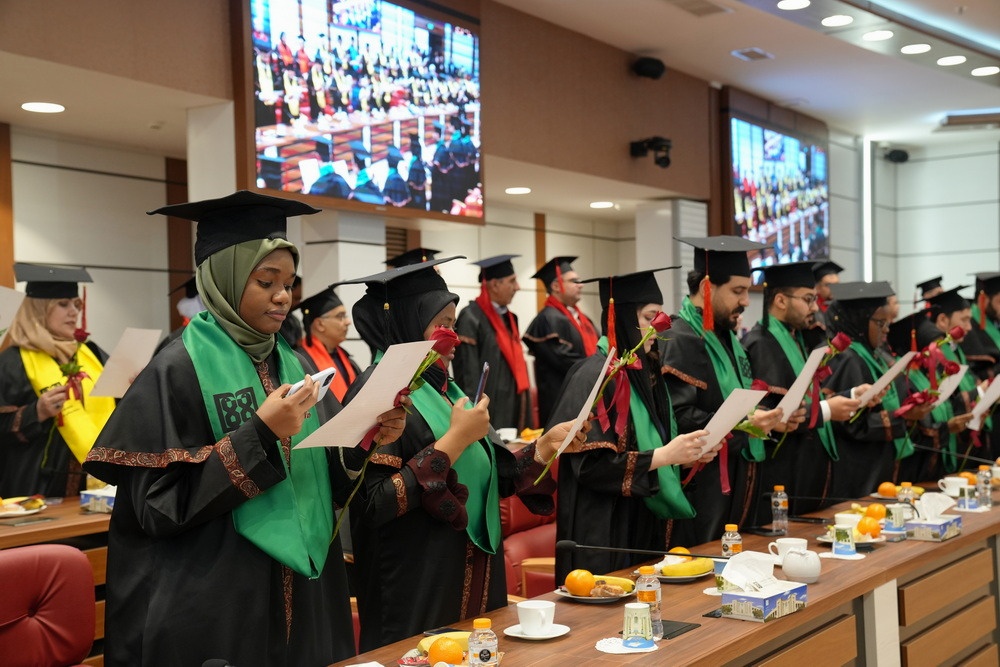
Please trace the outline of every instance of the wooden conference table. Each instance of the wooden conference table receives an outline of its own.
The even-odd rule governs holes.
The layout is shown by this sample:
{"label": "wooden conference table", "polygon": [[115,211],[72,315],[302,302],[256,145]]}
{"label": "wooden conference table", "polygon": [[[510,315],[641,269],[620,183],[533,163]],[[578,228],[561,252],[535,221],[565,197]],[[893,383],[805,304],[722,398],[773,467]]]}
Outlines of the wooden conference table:
{"label": "wooden conference table", "polygon": [[[987,513],[962,513],[963,534],[942,543],[910,540],[878,544],[860,561],[823,559],[820,581],[808,585],[806,607],[801,611],[765,624],[703,615],[719,608],[721,598],[701,592],[715,583],[711,574],[686,584],[663,584],[663,620],[697,623],[701,626],[659,644],[659,650],[648,654],[614,655],[597,652],[594,643],[603,638],[618,636],[623,622],[623,601],[606,604],[579,604],[548,593],[539,599],[556,600],[555,622],[572,628],[568,634],[551,640],[533,641],[505,636],[503,630],[518,623],[514,605],[488,613],[504,654],[502,664],[511,667],[563,665],[803,665],[998,665],[998,563],[997,536],[1000,531],[1000,506]],[[415,647],[421,637],[413,637],[336,664],[345,665],[375,661],[393,667],[406,651]],[[789,536],[809,538],[809,548],[822,554],[831,548],[814,540],[826,530],[820,524],[790,523]],[[745,550],[765,552],[772,538],[743,534]],[[719,553],[720,543],[714,542],[691,549],[696,553]],[[834,512],[850,506],[847,502],[815,514],[832,519]],[[472,630],[470,620],[453,624],[457,629]],[[781,568],[775,567],[775,576],[783,578]]]}

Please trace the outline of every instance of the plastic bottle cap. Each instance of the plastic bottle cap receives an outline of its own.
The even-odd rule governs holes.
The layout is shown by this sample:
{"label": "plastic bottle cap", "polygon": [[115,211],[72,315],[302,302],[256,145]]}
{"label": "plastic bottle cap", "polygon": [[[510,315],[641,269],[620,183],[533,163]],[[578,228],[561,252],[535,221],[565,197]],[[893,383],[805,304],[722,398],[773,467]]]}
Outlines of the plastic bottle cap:
{"label": "plastic bottle cap", "polygon": [[901,482],[900,485],[902,487],[912,487],[912,483],[910,482]]}
{"label": "plastic bottle cap", "polygon": [[784,485],[775,485],[774,487],[774,491],[779,492],[784,492],[785,488]]}
{"label": "plastic bottle cap", "polygon": [[724,529],[728,532],[736,532],[738,529],[738,525],[736,524],[726,524]]}
{"label": "plastic bottle cap", "polygon": [[654,574],[655,570],[653,566],[647,566],[640,566],[639,571],[640,575],[650,575]]}
{"label": "plastic bottle cap", "polygon": [[474,629],[491,629],[491,619],[487,618],[478,618],[474,620]]}
{"label": "plastic bottle cap", "polygon": [[986,465],[980,465],[979,468],[980,471],[988,471],[990,470],[990,466]]}

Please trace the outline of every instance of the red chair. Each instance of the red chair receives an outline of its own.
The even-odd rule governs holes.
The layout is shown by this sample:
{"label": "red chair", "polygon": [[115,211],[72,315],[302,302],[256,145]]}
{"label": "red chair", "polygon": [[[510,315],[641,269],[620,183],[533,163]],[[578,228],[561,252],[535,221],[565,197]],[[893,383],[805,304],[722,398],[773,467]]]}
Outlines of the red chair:
{"label": "red chair", "polygon": [[532,513],[516,495],[501,500],[500,507],[508,594],[523,597],[533,597],[555,590],[554,562],[556,535],[555,513],[549,516],[540,516]]}
{"label": "red chair", "polygon": [[86,556],[79,550],[70,546],[45,544],[0,550],[0,581],[4,591],[0,596],[0,656],[5,667],[63,667],[80,664],[87,656],[92,646],[95,632],[95,603],[94,582],[91,566]]}

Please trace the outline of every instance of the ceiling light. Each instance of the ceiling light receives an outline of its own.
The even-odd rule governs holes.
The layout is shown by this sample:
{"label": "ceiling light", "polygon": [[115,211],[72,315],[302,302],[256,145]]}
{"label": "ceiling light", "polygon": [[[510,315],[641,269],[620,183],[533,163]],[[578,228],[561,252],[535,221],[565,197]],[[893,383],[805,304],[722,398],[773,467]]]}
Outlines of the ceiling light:
{"label": "ceiling light", "polygon": [[782,10],[789,11],[804,9],[810,6],[810,0],[780,0],[777,4],[777,8]]}
{"label": "ceiling light", "polygon": [[988,66],[984,67],[980,67],[976,68],[971,71],[971,75],[979,77],[994,75],[1000,73],[1000,67],[994,66]]}
{"label": "ceiling light", "polygon": [[596,201],[590,203],[590,208],[597,209],[606,209],[614,207],[614,203],[609,201]]}
{"label": "ceiling light", "polygon": [[511,195],[523,195],[531,193],[531,189],[527,187],[510,187],[505,189],[505,193]]}
{"label": "ceiling light", "polygon": [[21,108],[26,111],[38,113],[59,113],[65,111],[65,107],[62,105],[54,103],[42,102],[28,102],[21,105]]}
{"label": "ceiling light", "polygon": [[891,30],[876,30],[864,34],[862,37],[863,40],[868,42],[883,41],[890,39],[895,35]]}
{"label": "ceiling light", "polygon": [[901,53],[908,55],[913,55],[925,53],[931,50],[931,45],[924,43],[917,43],[915,44],[910,44],[903,46],[900,50]]}
{"label": "ceiling light", "polygon": [[966,62],[966,57],[959,55],[952,56],[948,56],[937,59],[937,65],[945,67],[950,66],[958,65]]}
{"label": "ceiling light", "polygon": [[854,19],[852,16],[839,14],[826,17],[821,22],[824,27],[841,27],[853,23]]}

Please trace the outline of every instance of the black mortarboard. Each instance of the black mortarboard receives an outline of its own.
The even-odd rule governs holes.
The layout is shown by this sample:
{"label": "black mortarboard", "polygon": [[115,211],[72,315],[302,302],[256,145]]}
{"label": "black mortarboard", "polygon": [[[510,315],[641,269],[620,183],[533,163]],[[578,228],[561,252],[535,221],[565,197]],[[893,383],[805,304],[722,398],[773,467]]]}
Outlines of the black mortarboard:
{"label": "black mortarboard", "polygon": [[976,277],[976,292],[983,291],[989,296],[993,295],[1000,292],[1000,273],[996,272],[981,272],[974,274]]}
{"label": "black mortarboard", "polygon": [[814,288],[816,281],[813,270],[815,262],[795,262],[754,268],[754,271],[761,271],[764,275],[764,287],[769,289],[788,288]]}
{"label": "black mortarboard", "polygon": [[906,316],[891,324],[887,336],[887,343],[895,355],[902,355],[914,348],[922,347],[917,339],[917,333],[923,323],[927,321],[927,310],[921,310]]}
{"label": "black mortarboard", "polygon": [[961,290],[966,289],[969,285],[961,285],[928,298],[927,300],[933,310],[937,313],[950,314],[970,307],[970,302],[966,299],[957,293]]}
{"label": "black mortarboard", "polygon": [[397,165],[401,160],[402,162],[403,157],[399,149],[395,146],[390,146],[387,151],[387,162],[389,166],[393,166]]}
{"label": "black mortarboard", "polygon": [[514,254],[506,254],[491,257],[470,263],[480,267],[480,272],[478,278],[479,281],[503,278],[516,274],[511,259],[521,256]]}
{"label": "black mortarboard", "polygon": [[146,213],[150,215],[159,214],[181,218],[198,222],[195,249],[195,259],[197,266],[214,253],[242,242],[259,239],[286,238],[287,222],[288,217],[318,213],[319,209],[300,202],[242,190],[225,197],[165,206]]}
{"label": "black mortarboard", "polygon": [[815,281],[818,283],[824,276],[832,274],[839,274],[845,269],[835,262],[829,260],[825,260],[814,263],[813,270]]}
{"label": "black mortarboard", "polygon": [[943,279],[943,276],[937,276],[917,284],[916,287],[920,290],[922,298],[928,292],[934,289],[941,287],[941,283]]}
{"label": "black mortarboard", "polygon": [[419,143],[421,138],[419,134],[415,132],[408,132],[408,138],[411,143]]}
{"label": "black mortarboard", "polygon": [[846,303],[852,307],[865,308],[869,307],[873,309],[885,304],[887,299],[895,294],[889,283],[884,281],[877,281],[873,282],[848,282],[838,283],[830,285],[832,297],[836,301]]}
{"label": "black mortarboard", "polygon": [[438,272],[432,269],[437,265],[457,259],[465,259],[465,256],[453,256],[390,269],[376,274],[332,284],[330,288],[346,284],[365,284],[367,288],[366,293],[380,299],[396,298],[410,296],[433,290],[447,290],[447,284]]}
{"label": "black mortarboard", "polygon": [[198,295],[196,277],[193,276],[170,291],[167,296],[172,295],[182,289],[185,291],[185,298],[193,298]]}
{"label": "black mortarboard", "polygon": [[541,281],[547,287],[558,278],[557,273],[561,276],[572,270],[573,272],[572,262],[576,260],[577,256],[559,256],[553,258],[541,267],[538,270],[532,277]]}
{"label": "black mortarboard", "polygon": [[65,267],[43,266],[26,263],[15,263],[13,267],[17,282],[26,282],[26,296],[33,298],[48,299],[59,299],[74,298],[79,296],[79,290],[78,283],[84,282],[89,283],[93,281],[86,269],[81,267]]}
{"label": "black mortarboard", "polygon": [[696,272],[707,273],[710,277],[714,275],[721,275],[751,277],[751,269],[747,252],[767,248],[765,244],[753,242],[738,236],[723,235],[708,237],[691,237],[677,238],[676,240],[694,247],[694,268]]}
{"label": "black mortarboard", "polygon": [[307,331],[314,320],[344,304],[331,287],[328,287],[318,293],[302,300],[296,308],[302,311],[303,317],[303,325]]}
{"label": "black mortarboard", "polygon": [[678,265],[636,272],[618,276],[613,276],[585,279],[582,283],[598,282],[600,298],[602,309],[606,309],[613,296],[616,305],[625,303],[634,304],[663,303],[662,293],[655,278],[654,273],[659,271],[680,268]]}
{"label": "black mortarboard", "polygon": [[418,264],[422,262],[435,259],[435,255],[441,251],[434,249],[419,247],[410,249],[405,252],[385,261],[386,265],[396,268],[414,264]]}
{"label": "black mortarboard", "polygon": [[353,151],[355,159],[364,160],[368,159],[372,156],[370,152],[361,141],[349,141],[349,148]]}

